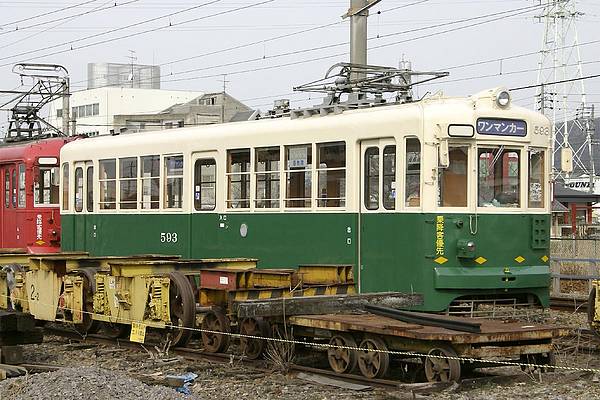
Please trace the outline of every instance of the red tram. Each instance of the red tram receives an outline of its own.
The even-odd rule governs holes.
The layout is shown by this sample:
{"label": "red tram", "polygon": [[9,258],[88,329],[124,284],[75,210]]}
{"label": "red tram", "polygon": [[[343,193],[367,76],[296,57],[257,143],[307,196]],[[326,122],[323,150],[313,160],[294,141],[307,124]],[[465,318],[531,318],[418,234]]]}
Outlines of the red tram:
{"label": "red tram", "polygon": [[0,180],[1,184],[0,197],[0,248],[13,248],[24,249],[31,253],[47,253],[60,251],[59,175],[59,156],[62,146],[76,138],[52,138],[4,143],[0,144]]}

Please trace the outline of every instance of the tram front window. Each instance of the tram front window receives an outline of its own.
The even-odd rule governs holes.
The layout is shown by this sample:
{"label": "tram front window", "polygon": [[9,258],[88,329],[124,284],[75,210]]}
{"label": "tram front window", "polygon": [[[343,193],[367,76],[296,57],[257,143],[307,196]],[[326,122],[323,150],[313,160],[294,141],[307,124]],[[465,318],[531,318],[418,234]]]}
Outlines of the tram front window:
{"label": "tram front window", "polygon": [[59,205],[59,176],[58,167],[39,167],[36,172],[36,176],[34,182],[34,205]]}
{"label": "tram front window", "polygon": [[496,148],[480,148],[478,152],[478,206],[483,207],[520,207],[520,151],[512,149],[505,149],[503,145]]}

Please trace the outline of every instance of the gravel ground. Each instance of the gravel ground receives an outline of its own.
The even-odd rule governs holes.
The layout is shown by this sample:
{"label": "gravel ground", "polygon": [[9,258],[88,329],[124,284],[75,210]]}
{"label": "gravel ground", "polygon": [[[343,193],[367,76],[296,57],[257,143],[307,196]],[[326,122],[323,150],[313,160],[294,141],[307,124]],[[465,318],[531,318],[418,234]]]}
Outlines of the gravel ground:
{"label": "gravel ground", "polygon": [[[25,362],[65,366],[59,371],[10,379],[0,382],[0,399],[104,399],[222,399],[226,400],[257,399],[323,400],[368,399],[407,399],[420,398],[450,400],[519,399],[523,398],[569,400],[600,399],[600,377],[590,373],[558,370],[548,374],[526,373],[514,367],[494,368],[473,376],[462,384],[453,386],[440,392],[430,393],[416,390],[413,395],[409,386],[397,391],[378,389],[357,391],[316,384],[299,379],[293,375],[254,369],[240,365],[235,360],[228,364],[205,361],[191,361],[163,354],[151,346],[146,346],[147,352],[100,345],[73,342],[61,337],[48,336],[43,344],[24,346]],[[556,352],[558,365],[595,368],[600,370],[600,355],[590,352],[598,343],[582,337],[573,336],[558,341]],[[539,323],[551,323],[572,327],[585,326],[585,315],[553,311],[537,312],[519,316],[520,320]],[[166,386],[145,384],[149,378],[159,378],[169,375],[178,375],[192,371],[198,376],[190,386],[191,395],[183,395]],[[314,356],[310,363],[316,365],[324,361]],[[496,376],[487,378],[484,374],[492,371]]]}

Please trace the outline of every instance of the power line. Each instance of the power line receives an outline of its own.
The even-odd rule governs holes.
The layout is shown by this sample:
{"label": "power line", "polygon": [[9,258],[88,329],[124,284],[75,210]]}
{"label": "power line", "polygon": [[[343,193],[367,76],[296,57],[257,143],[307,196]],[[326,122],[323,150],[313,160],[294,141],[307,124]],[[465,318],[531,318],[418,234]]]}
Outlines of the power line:
{"label": "power line", "polygon": [[[170,17],[197,9],[223,1],[224,0],[213,0],[208,2],[181,10],[155,17],[147,19],[122,27],[116,28],[100,33],[90,35],[61,43],[40,48],[4,57],[0,58],[0,60],[8,59],[52,49],[66,45],[71,45],[71,51],[72,49],[72,45],[79,42],[109,34],[133,27],[149,23],[158,20]],[[181,23],[172,24],[170,21],[168,26],[155,28],[155,30],[163,29],[169,26],[183,24]],[[68,49],[63,51],[57,52],[45,55],[44,56],[59,54],[63,52],[69,51]],[[117,40],[120,38],[115,38],[113,40]],[[271,0],[267,2],[275,1]],[[131,35],[135,37],[135,34]]]}
{"label": "power line", "polygon": [[[369,51],[415,40],[431,37],[496,21],[505,18],[505,14],[513,13],[509,16],[524,14],[539,8],[539,6],[525,7],[471,17],[448,23],[432,25],[428,27],[415,28],[387,35],[385,36],[396,36],[402,34],[417,32],[427,29],[432,29],[437,27],[477,20],[496,16],[496,18],[439,32],[432,33],[408,39],[393,42],[369,48]],[[253,62],[295,55],[347,45],[348,42],[338,43],[303,49],[267,56],[258,57],[211,66],[191,69],[167,74],[161,74],[161,78],[169,76],[183,75],[188,73],[243,64]],[[258,44],[286,36],[290,36],[305,32],[305,30],[269,39],[245,44],[181,59],[159,65],[168,65],[187,60],[212,55]],[[233,74],[252,72],[269,69],[295,65],[343,56],[349,54],[345,52],[317,58],[255,69],[233,72]],[[186,80],[201,79],[205,77],[193,78],[168,79],[163,82],[185,81]],[[74,82],[73,84],[85,82],[85,80]],[[373,40],[378,38],[371,37],[367,40]],[[329,24],[312,29],[329,26]],[[216,75],[209,75],[210,79]]]}
{"label": "power line", "polygon": [[[84,2],[73,5],[68,6],[60,9],[48,12],[42,13],[37,15],[31,16],[18,20],[13,21],[6,23],[0,25],[0,27],[16,24],[20,22],[27,21],[33,19],[38,18],[57,13],[70,9],[82,6],[96,1],[98,0],[89,0]],[[22,7],[21,5],[20,8]]]}
{"label": "power line", "polygon": [[[36,32],[30,35],[7,44],[0,46],[0,49],[5,48],[24,41],[48,31],[60,26],[75,19],[79,17],[84,14],[80,14],[64,18],[61,18],[59,23],[53,26],[44,29],[38,32]],[[108,3],[112,3],[114,0],[108,0],[101,5],[93,9],[91,12],[95,12],[100,11],[103,6]],[[110,6],[112,7],[107,8],[114,8],[114,6]],[[97,1],[99,0],[94,0]],[[140,0],[135,0],[138,1]]]}
{"label": "power line", "polygon": [[[139,0],[131,0],[119,4],[115,1],[113,5],[104,7],[99,9],[94,9],[79,13],[66,18],[74,17],[78,17],[95,13],[97,12],[124,6],[133,3],[141,1]],[[35,27],[41,26],[55,22],[60,21],[64,21],[66,17],[60,17],[52,20],[37,23],[12,30],[1,32],[0,31],[0,35],[4,35],[23,31]],[[99,0],[92,0],[97,1]]]}
{"label": "power line", "polygon": [[549,86],[557,84],[566,83],[584,80],[596,78],[600,77],[600,74],[596,74],[594,75],[590,75],[577,78],[568,79],[551,82],[540,84],[531,85],[519,87],[510,89],[511,91],[515,91],[527,89],[535,88],[543,86]]}

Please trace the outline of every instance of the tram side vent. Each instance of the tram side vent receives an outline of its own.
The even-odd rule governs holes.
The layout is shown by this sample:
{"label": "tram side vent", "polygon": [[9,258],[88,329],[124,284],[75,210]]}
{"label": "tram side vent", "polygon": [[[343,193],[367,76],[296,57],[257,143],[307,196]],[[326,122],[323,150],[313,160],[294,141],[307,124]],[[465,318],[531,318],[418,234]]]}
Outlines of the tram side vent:
{"label": "tram side vent", "polygon": [[548,248],[548,234],[546,221],[544,217],[538,216],[532,216],[532,249],[544,249]]}

